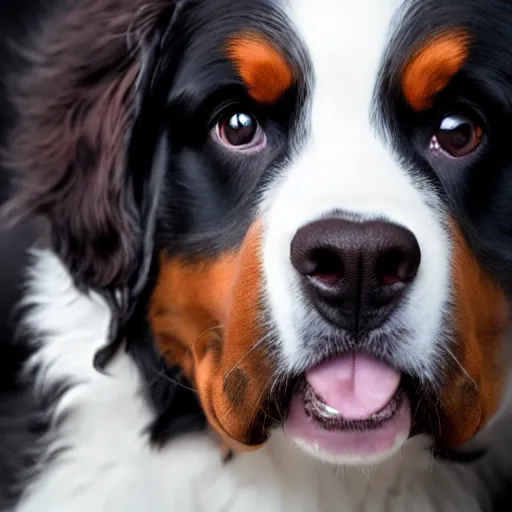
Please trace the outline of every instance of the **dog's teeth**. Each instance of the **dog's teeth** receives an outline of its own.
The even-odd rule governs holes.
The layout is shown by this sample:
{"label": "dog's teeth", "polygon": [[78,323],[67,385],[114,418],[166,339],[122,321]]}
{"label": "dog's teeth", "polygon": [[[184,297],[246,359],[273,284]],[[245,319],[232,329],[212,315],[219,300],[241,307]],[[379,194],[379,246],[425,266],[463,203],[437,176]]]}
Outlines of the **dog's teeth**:
{"label": "dog's teeth", "polygon": [[327,404],[318,396],[314,393],[311,387],[307,387],[305,391],[304,399],[315,409],[317,415],[322,417],[327,420],[339,419],[343,418],[341,414],[338,410],[331,406]]}
{"label": "dog's teeth", "polygon": [[323,405],[322,403],[322,412],[327,416],[335,417],[339,417],[341,416],[340,412],[336,409],[324,403]]}

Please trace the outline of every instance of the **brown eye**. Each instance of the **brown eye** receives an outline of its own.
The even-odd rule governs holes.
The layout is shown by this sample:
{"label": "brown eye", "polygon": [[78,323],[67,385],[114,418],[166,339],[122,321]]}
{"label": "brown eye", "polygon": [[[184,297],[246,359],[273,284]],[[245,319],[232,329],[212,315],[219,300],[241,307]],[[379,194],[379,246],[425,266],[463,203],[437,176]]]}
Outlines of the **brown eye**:
{"label": "brown eye", "polygon": [[455,115],[449,115],[443,118],[437,131],[431,140],[430,149],[434,151],[443,150],[451,156],[457,158],[465,156],[475,151],[480,144],[483,134],[483,130],[472,120],[466,116],[453,114]]}
{"label": "brown eye", "polygon": [[221,120],[217,126],[217,134],[222,143],[231,148],[239,150],[260,149],[264,147],[266,140],[264,132],[255,117],[246,113],[237,113]]}

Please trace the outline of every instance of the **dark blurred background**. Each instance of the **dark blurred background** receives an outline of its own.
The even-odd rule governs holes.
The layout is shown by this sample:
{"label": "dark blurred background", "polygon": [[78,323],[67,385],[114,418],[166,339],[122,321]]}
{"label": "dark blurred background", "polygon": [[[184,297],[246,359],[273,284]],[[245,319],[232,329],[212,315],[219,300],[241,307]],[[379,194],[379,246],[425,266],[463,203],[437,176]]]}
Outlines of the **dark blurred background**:
{"label": "dark blurred background", "polygon": [[[15,362],[16,355],[9,343],[12,337],[13,327],[12,308],[20,296],[21,288],[21,278],[26,262],[26,250],[33,242],[35,235],[35,229],[31,222],[26,222],[10,231],[6,231],[0,224],[0,369]],[[11,42],[26,30],[32,9],[38,7],[34,0],[5,0],[0,2],[0,142],[4,142],[6,132],[12,119],[13,113],[6,98],[5,89],[5,84],[8,79],[8,70],[17,65]],[[9,185],[7,175],[0,160],[0,205],[5,201],[9,194]],[[4,372],[0,372],[0,390],[8,383],[2,381]]]}

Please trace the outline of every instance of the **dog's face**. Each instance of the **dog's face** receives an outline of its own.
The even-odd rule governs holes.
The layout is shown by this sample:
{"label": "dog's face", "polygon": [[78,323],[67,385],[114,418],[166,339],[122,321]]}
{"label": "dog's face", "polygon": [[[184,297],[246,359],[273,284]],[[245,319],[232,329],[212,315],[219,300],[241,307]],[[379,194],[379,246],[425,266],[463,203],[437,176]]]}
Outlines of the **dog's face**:
{"label": "dog's face", "polygon": [[[85,230],[81,208],[65,210],[48,200],[39,210],[52,218],[60,250],[75,247],[71,269],[97,286],[117,285],[123,261],[132,271],[138,258],[117,258],[124,247],[158,261],[149,299],[149,318],[159,349],[169,363],[182,366],[197,389],[209,423],[238,448],[257,448],[277,427],[300,446],[318,457],[340,463],[373,463],[395,452],[411,436],[426,432],[437,446],[450,449],[466,444],[493,419],[504,400],[509,369],[506,338],[510,324],[511,252],[512,174],[506,128],[512,109],[508,101],[512,5],[496,0],[490,2],[433,0],[404,3],[385,0],[314,2],[307,0],[189,0],[170,5],[170,11],[144,26],[150,41],[132,66],[116,68],[115,88],[108,101],[137,106],[127,119],[119,115],[101,137],[130,138],[124,165],[127,176],[114,182],[135,187],[113,212],[126,222],[90,219]],[[21,161],[27,144],[22,122],[12,146]],[[110,256],[99,249],[98,240],[121,239]],[[99,251],[104,263],[99,280],[93,266]],[[55,187],[76,187],[72,179],[55,181]],[[81,254],[90,266],[85,268],[75,259]],[[32,157],[37,165],[37,145],[32,143]],[[123,144],[109,150],[125,154]],[[26,179],[25,193],[34,189]]]}

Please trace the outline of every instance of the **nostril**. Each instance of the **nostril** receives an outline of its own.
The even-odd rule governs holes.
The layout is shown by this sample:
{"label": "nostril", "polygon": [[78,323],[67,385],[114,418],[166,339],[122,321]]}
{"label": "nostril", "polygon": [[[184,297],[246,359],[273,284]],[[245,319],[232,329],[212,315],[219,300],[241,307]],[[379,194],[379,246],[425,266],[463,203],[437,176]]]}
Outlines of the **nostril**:
{"label": "nostril", "polygon": [[391,286],[399,283],[406,284],[413,280],[417,273],[421,257],[419,248],[416,243],[406,250],[402,249],[392,249],[383,253],[377,258],[375,271],[378,282],[384,286]]}
{"label": "nostril", "polygon": [[398,250],[393,250],[381,255],[377,260],[376,267],[376,276],[380,285],[389,286],[406,281],[407,280],[407,258],[405,252]]}
{"label": "nostril", "polygon": [[[320,221],[301,228],[296,234],[292,241],[290,249],[290,258],[295,270],[299,272],[308,284],[318,291],[326,291],[334,288],[343,277],[344,271],[344,252],[338,245],[337,237],[332,244],[333,232],[329,223],[324,227],[325,222]],[[334,233],[338,235],[336,229]]]}
{"label": "nostril", "polygon": [[315,281],[325,286],[331,287],[338,283],[343,278],[343,262],[340,256],[335,252],[329,249],[323,248],[311,250],[309,259],[311,271],[306,274]]}

